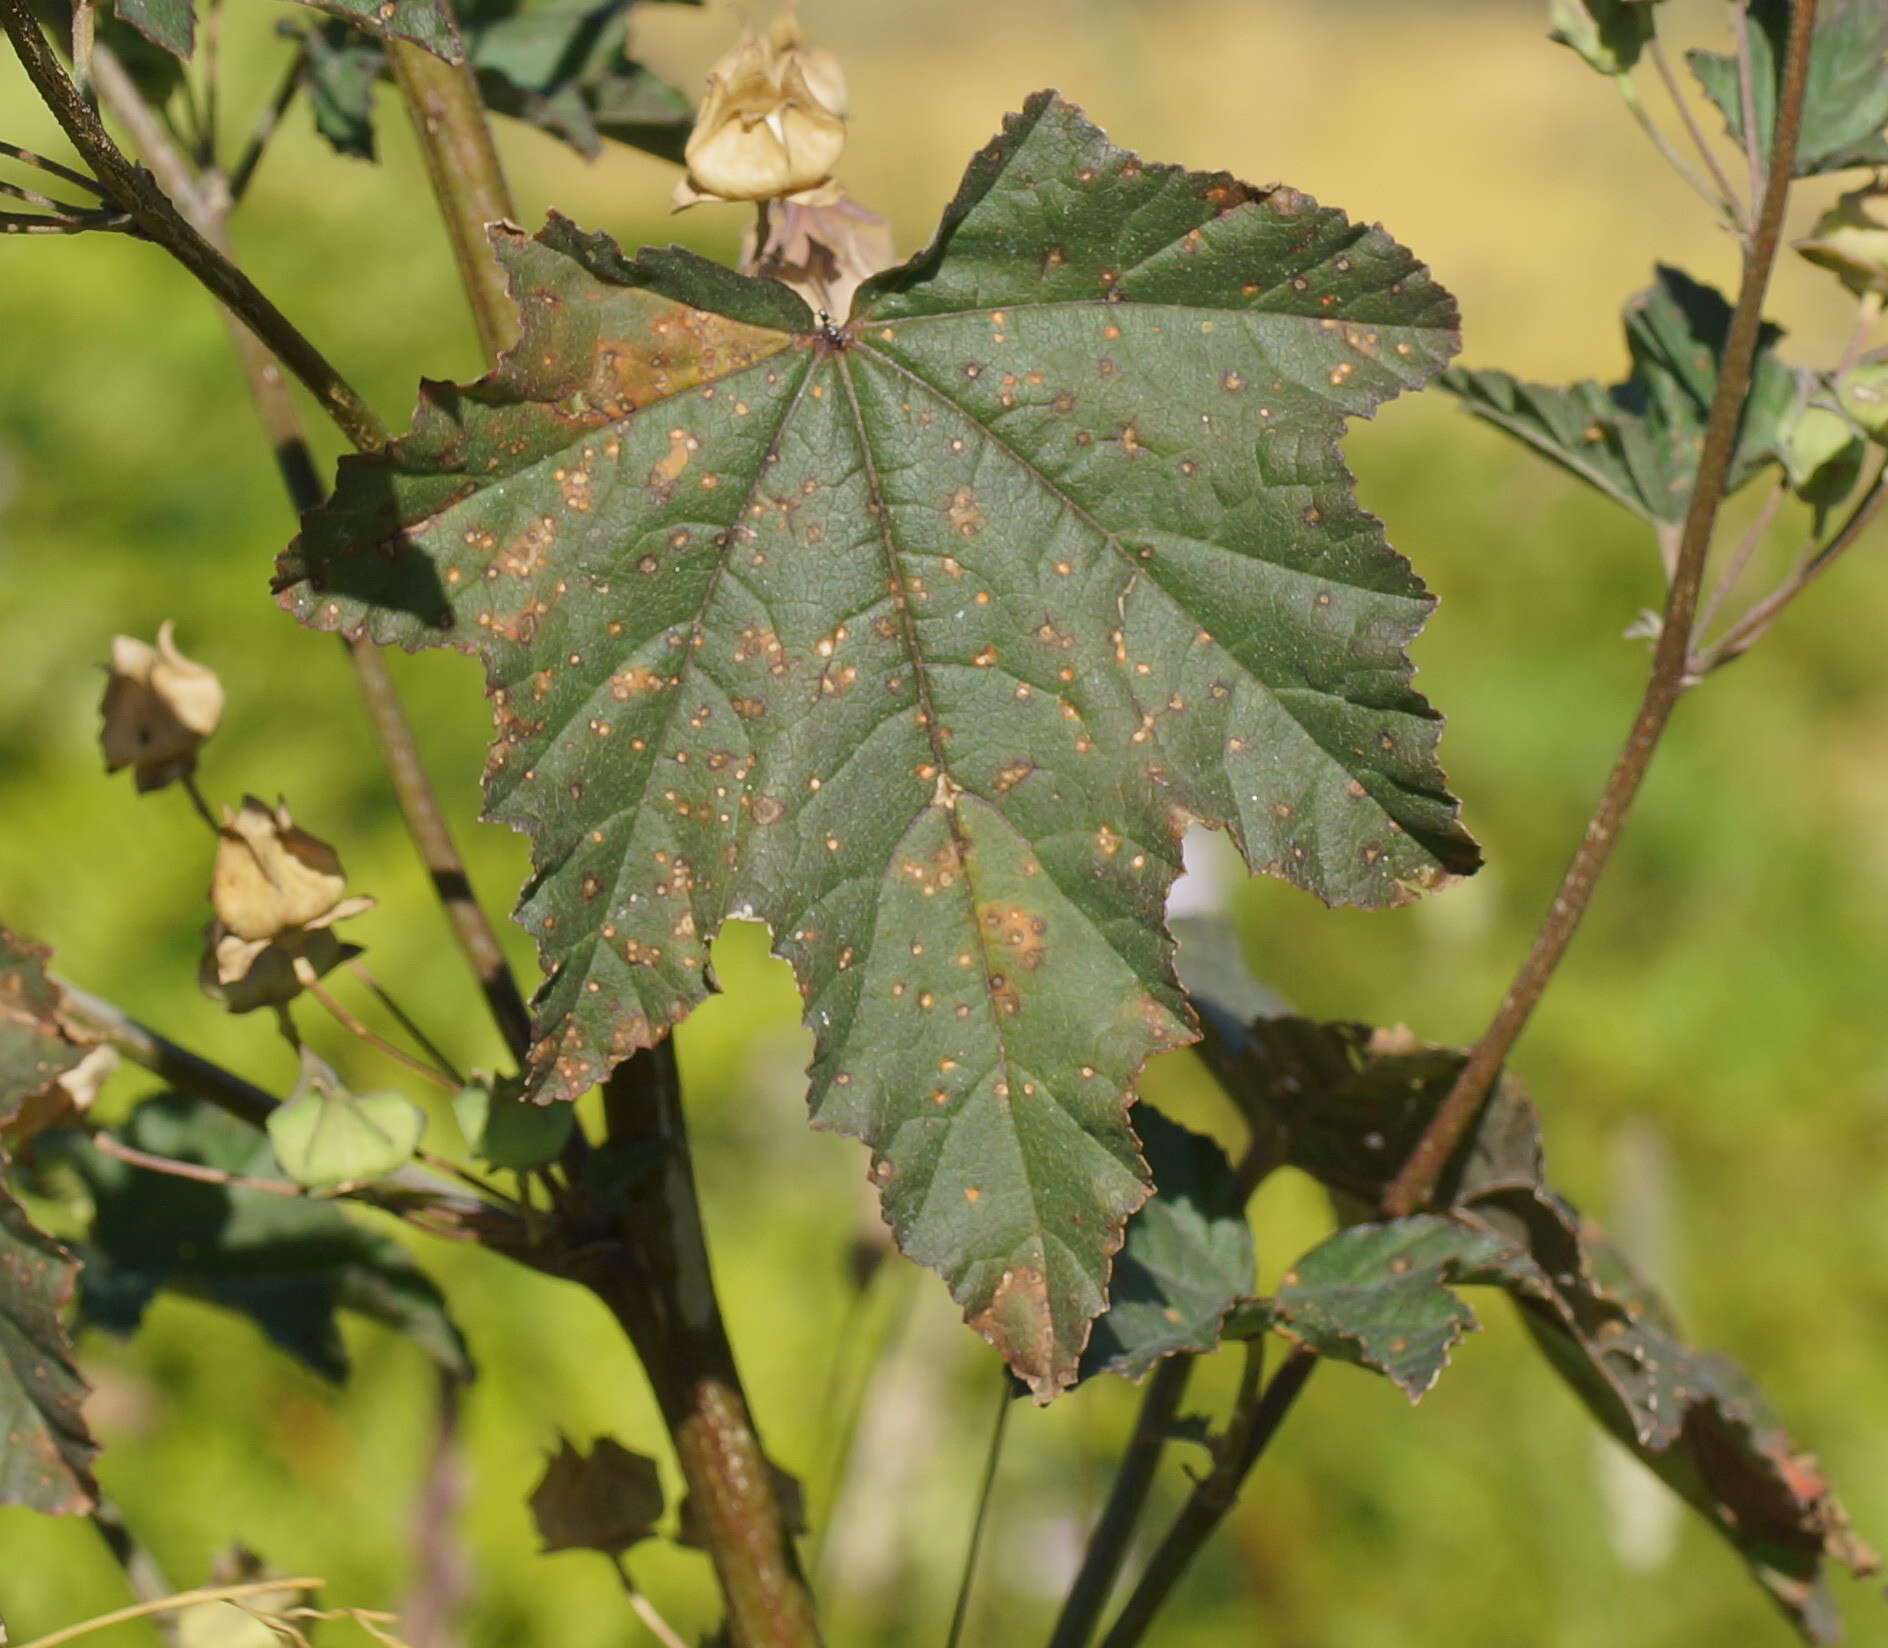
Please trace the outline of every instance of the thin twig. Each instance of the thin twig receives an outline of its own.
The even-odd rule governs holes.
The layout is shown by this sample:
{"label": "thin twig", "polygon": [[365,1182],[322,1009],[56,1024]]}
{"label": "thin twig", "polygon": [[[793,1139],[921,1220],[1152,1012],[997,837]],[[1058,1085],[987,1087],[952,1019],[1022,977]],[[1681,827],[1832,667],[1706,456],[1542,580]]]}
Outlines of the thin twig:
{"label": "thin twig", "polygon": [[298,978],[304,990],[318,1002],[344,1029],[381,1053],[422,1077],[435,1087],[449,1094],[456,1094],[462,1084],[456,1083],[429,1063],[380,1036],[347,1009],[310,976],[302,976],[298,970]]}
{"label": "thin twig", "polygon": [[1758,201],[1764,198],[1765,186],[1761,150],[1761,137],[1757,127],[1751,47],[1746,7],[1741,3],[1731,7],[1745,152],[1749,170],[1749,193],[1754,213]]}
{"label": "thin twig", "polygon": [[663,1648],[688,1648],[687,1643],[667,1622],[646,1595],[635,1584],[622,1553],[613,1553],[613,1563],[631,1608]]}
{"label": "thin twig", "polygon": [[1689,668],[1695,679],[1741,655],[1771,627],[1785,608],[1860,537],[1888,501],[1888,459],[1886,459],[1840,529],[1825,545],[1806,556],[1777,589],[1754,605],[1718,640],[1691,659]]}
{"label": "thin twig", "polygon": [[263,109],[239,159],[228,175],[226,189],[229,205],[234,206],[244,198],[265,153],[283,118],[306,80],[308,65],[306,44],[300,44],[296,49],[284,75],[273,96]]}
{"label": "thin twig", "polygon": [[443,1075],[459,1089],[466,1085],[465,1077],[437,1045],[356,957],[350,957],[346,964],[349,970],[369,990]]}
{"label": "thin twig", "polygon": [[1787,480],[1780,478],[1774,482],[1759,511],[1726,561],[1709,597],[1704,603],[1693,625],[1694,643],[1707,630],[1720,607],[1740,578],[1776,514],[1787,491]]}
{"label": "thin twig", "polygon": [[181,784],[195,811],[212,832],[220,837],[221,826],[213,810],[202,793],[193,772],[182,775]]}
{"label": "thin twig", "polygon": [[222,1187],[250,1189],[270,1194],[299,1198],[307,1197],[306,1188],[293,1182],[252,1177],[188,1161],[151,1154],[125,1144],[108,1131],[99,1130],[88,1133],[89,1142],[101,1153],[147,1171]]}
{"label": "thin twig", "polygon": [[1778,247],[1802,113],[1815,0],[1799,0],[1793,9],[1771,164],[1755,231],[1746,251],[1738,299],[1730,322],[1661,628],[1642,702],[1594,813],[1526,958],[1447,1096],[1384,1195],[1383,1210],[1391,1217],[1407,1216],[1427,1199],[1568,948],[1671,715],[1684,690],[1694,681],[1689,653],[1700,586],[1754,360],[1764,296]]}
{"label": "thin twig", "polygon": [[207,1603],[230,1601],[281,1591],[317,1591],[327,1583],[324,1579],[313,1577],[289,1577],[245,1582],[240,1584],[205,1587],[142,1602],[65,1627],[22,1644],[20,1648],[51,1648],[106,1628],[159,1613]]}
{"label": "thin twig", "polygon": [[215,170],[217,162],[220,89],[220,53],[222,22],[222,0],[207,0],[204,10],[201,34],[201,55],[204,90],[202,124],[197,164],[206,171]]}
{"label": "thin twig", "polygon": [[1149,1559],[1136,1586],[1102,1643],[1102,1648],[1130,1648],[1142,1640],[1149,1626],[1188,1566],[1235,1503],[1246,1478],[1265,1451],[1319,1362],[1317,1354],[1301,1346],[1296,1346],[1253,1404],[1243,1404],[1212,1471],[1198,1482],[1168,1532]]}
{"label": "thin twig", "polygon": [[187,222],[170,199],[120,151],[58,61],[25,0],[0,0],[0,21],[33,85],[113,201],[134,216],[151,239],[159,243],[250,328],[303,384],[350,441],[365,451],[385,445],[386,429],[351,386],[247,276]]}
{"label": "thin twig", "polygon": [[81,217],[48,217],[25,213],[0,212],[0,233],[73,235],[90,232],[122,232],[133,238],[148,238],[129,215],[120,213],[104,214],[87,214]]}
{"label": "thin twig", "polygon": [[958,1648],[967,1619],[982,1545],[994,1496],[993,1492],[1007,1430],[1008,1417],[1015,1400],[1011,1378],[1006,1368],[999,1371],[999,1403],[988,1446],[949,1628],[944,1648]]}
{"label": "thin twig", "polygon": [[459,946],[473,972],[512,1058],[522,1062],[530,1044],[530,1014],[489,919],[476,895],[423,768],[415,738],[379,649],[367,641],[347,643],[358,689],[368,714],[400,810]]}
{"label": "thin twig", "polygon": [[43,208],[69,218],[74,218],[97,214],[98,209],[62,201],[22,185],[0,180],[0,195],[19,200],[25,203]]}
{"label": "thin twig", "polygon": [[0,155],[45,172],[92,194],[102,200],[108,198],[108,191],[93,178],[23,147],[0,140]]}
{"label": "thin twig", "polygon": [[1735,207],[1729,199],[1718,194],[1687,163],[1657,125],[1644,105],[1632,81],[1624,73],[1612,77],[1635,122],[1681,179],[1708,204],[1724,215],[1734,217]]}
{"label": "thin twig", "polygon": [[1194,1366],[1193,1355],[1175,1355],[1160,1362],[1148,1381],[1130,1439],[1121,1459],[1102,1512],[1090,1536],[1083,1560],[1049,1639],[1048,1648],[1085,1648],[1118,1580],[1121,1568],[1153,1483],[1157,1467]]}
{"label": "thin twig", "polygon": [[[170,1596],[174,1589],[154,1555],[136,1536],[118,1507],[109,1498],[101,1498],[89,1515],[90,1522],[121,1569],[134,1597],[141,1601],[155,1601]],[[168,1616],[156,1616],[151,1623],[163,1642],[174,1647],[179,1639],[176,1621]]]}
{"label": "thin twig", "polygon": [[1686,131],[1708,170],[1727,211],[1742,232],[1748,233],[1750,218],[1756,204],[1754,199],[1746,206],[1740,205],[1737,196],[1698,124],[1658,38],[1654,36],[1649,49],[1649,54]]}

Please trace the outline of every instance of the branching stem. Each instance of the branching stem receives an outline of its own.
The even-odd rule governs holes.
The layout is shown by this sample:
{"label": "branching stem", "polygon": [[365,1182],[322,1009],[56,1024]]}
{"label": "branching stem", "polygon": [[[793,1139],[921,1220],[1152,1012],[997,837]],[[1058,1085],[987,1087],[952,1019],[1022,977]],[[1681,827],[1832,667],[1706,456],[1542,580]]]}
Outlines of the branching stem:
{"label": "branching stem", "polygon": [[277,308],[234,264],[191,225],[150,177],[121,152],[56,57],[32,13],[29,0],[0,0],[0,22],[32,83],[113,202],[135,219],[146,235],[166,249],[253,332],[304,385],[352,443],[366,451],[385,444],[386,429],[351,386]]}
{"label": "branching stem", "polygon": [[1675,706],[1693,678],[1689,654],[1699,591],[1755,356],[1763,302],[1779,243],[1802,113],[1816,0],[1799,0],[1793,8],[1771,160],[1756,225],[1745,253],[1738,299],[1730,322],[1655,653],[1640,706],[1609,780],[1530,950],[1444,1101],[1383,1197],[1385,1214],[1406,1217],[1426,1201],[1450,1155],[1470,1124],[1573,938]]}
{"label": "branching stem", "polygon": [[[1253,1401],[1243,1392],[1213,1470],[1198,1483],[1142,1572],[1141,1578],[1102,1643],[1102,1648],[1131,1648],[1143,1640],[1148,1628],[1186,1569],[1234,1504],[1245,1479],[1271,1442],[1319,1362],[1315,1352],[1297,1346]],[[1259,1357],[1263,1339],[1248,1341],[1248,1357]]]}
{"label": "branching stem", "polygon": [[1153,1483],[1156,1470],[1194,1366],[1193,1356],[1176,1354],[1161,1361],[1149,1379],[1130,1439],[1117,1470],[1101,1515],[1092,1532],[1081,1565],[1049,1639],[1048,1648],[1085,1648],[1114,1588]]}

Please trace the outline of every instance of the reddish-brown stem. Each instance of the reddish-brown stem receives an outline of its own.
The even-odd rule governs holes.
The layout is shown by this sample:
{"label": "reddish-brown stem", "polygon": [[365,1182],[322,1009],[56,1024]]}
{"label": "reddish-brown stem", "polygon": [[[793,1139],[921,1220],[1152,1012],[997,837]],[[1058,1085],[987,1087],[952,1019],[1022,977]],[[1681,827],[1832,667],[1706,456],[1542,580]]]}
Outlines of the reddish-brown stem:
{"label": "reddish-brown stem", "polygon": [[813,1604],[747,1403],[713,1288],[673,1059],[667,1041],[619,1066],[603,1087],[607,1143],[599,1154],[605,1180],[616,1180],[599,1238],[560,1255],[552,1265],[594,1291],[613,1312],[641,1359],[673,1441],[706,1548],[714,1564],[728,1610],[728,1629],[734,1648],[809,1648],[820,1643]]}
{"label": "reddish-brown stem", "polygon": [[1470,1124],[1574,936],[1671,715],[1691,679],[1689,654],[1699,591],[1754,360],[1764,296],[1777,252],[1801,118],[1815,0],[1799,0],[1793,9],[1769,173],[1761,192],[1762,206],[1744,258],[1738,299],[1730,322],[1652,666],[1637,715],[1591,819],[1526,958],[1435,1116],[1383,1196],[1383,1210],[1390,1217],[1406,1216],[1427,1201],[1448,1159]]}

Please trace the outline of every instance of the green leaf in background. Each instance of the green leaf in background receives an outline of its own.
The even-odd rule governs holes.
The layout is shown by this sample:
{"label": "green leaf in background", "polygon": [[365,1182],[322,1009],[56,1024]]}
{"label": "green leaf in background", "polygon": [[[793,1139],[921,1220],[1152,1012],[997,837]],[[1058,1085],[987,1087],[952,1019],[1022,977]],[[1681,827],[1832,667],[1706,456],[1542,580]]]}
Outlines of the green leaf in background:
{"label": "green leaf in background", "polygon": [[[1832,1641],[1833,1615],[1820,1570],[1825,1557],[1866,1576],[1878,1565],[1808,1457],[1798,1452],[1733,1363],[1684,1345],[1669,1314],[1615,1246],[1546,1184],[1537,1115],[1513,1078],[1504,1078],[1440,1181],[1437,1196],[1450,1225],[1478,1233],[1491,1245],[1452,1249],[1443,1234],[1414,1220],[1348,1228],[1299,1261],[1277,1299],[1240,1306],[1227,1326],[1228,1336],[1276,1323],[1305,1342],[1391,1374],[1407,1390],[1434,1367],[1467,1318],[1441,1282],[1493,1281],[1507,1290],[1549,1361],[1607,1428],[1711,1522],[1810,1641]],[[1215,1065],[1232,1096],[1260,1126],[1276,1129],[1286,1160],[1324,1183],[1348,1215],[1364,1220],[1452,1084],[1465,1054],[1420,1044],[1406,1032],[1281,1017],[1257,1020]],[[1369,1268],[1407,1239],[1412,1272],[1433,1255],[1443,1272],[1421,1286]]]}
{"label": "green leaf in background", "polygon": [[[1793,168],[1796,177],[1888,162],[1888,143],[1882,136],[1888,121],[1888,0],[1820,0],[1814,25],[1802,122]],[[1765,162],[1771,149],[1790,15],[1790,0],[1750,0],[1748,8],[1753,106]],[[1692,49],[1686,58],[1704,91],[1724,116],[1731,138],[1741,146],[1745,141],[1741,90],[1736,57]]]}
{"label": "green leaf in background", "polygon": [[380,42],[335,19],[304,29],[293,29],[306,54],[306,88],[317,130],[341,155],[371,161],[377,157],[372,114],[374,87],[387,68],[385,52]]}
{"label": "green leaf in background", "polygon": [[1496,1281],[1533,1267],[1520,1250],[1495,1235],[1431,1214],[1382,1224],[1359,1224],[1344,1228],[1301,1257],[1283,1277],[1275,1296],[1243,1303],[1228,1326],[1228,1337],[1274,1328],[1323,1355],[1357,1364],[1385,1374],[1414,1402],[1433,1387],[1461,1335],[1480,1326],[1472,1310],[1447,1284]]}
{"label": "green leaf in background", "polygon": [[[68,1251],[34,1226],[7,1187],[7,1155],[0,1149],[0,1504],[19,1504],[48,1513],[75,1514],[90,1510],[97,1496],[90,1465],[97,1450],[80,1412],[86,1388],[76,1369],[61,1313],[71,1296],[78,1268]],[[60,1020],[60,992],[44,971],[50,952],[0,926],[0,1124],[17,1115],[24,1105],[80,1062],[86,1050]]]}
{"label": "green leaf in background", "polygon": [[397,38],[414,42],[444,60],[455,64],[464,60],[464,47],[455,24],[450,0],[299,0],[345,21],[379,39]]}
{"label": "green leaf in background", "polygon": [[[1682,521],[1690,494],[1732,310],[1721,294],[1672,268],[1659,266],[1655,285],[1628,302],[1624,317],[1632,369],[1626,381],[1607,389],[1588,380],[1563,388],[1521,382],[1505,372],[1454,368],[1441,375],[1438,384],[1461,397],[1468,411],[1511,434],[1655,525],[1672,526]],[[1803,398],[1800,375],[1774,354],[1781,331],[1766,322],[1761,332],[1751,387],[1726,485],[1735,491],[1777,458],[1782,429]]]}
{"label": "green leaf in background", "polygon": [[1825,404],[1813,403],[1803,406],[1784,434],[1781,450],[1786,473],[1793,493],[1815,511],[1814,531],[1820,535],[1827,512],[1842,502],[1853,490],[1861,475],[1867,448],[1865,431],[1844,411]]}
{"label": "green leaf in background", "polygon": [[479,1159],[496,1168],[520,1171],[542,1166],[556,1159],[575,1125],[575,1109],[568,1104],[540,1105],[524,1101],[517,1077],[476,1077],[453,1100],[454,1115],[470,1148]]}
{"label": "green leaf in background", "polygon": [[1254,1248],[1243,1193],[1219,1144],[1178,1124],[1142,1100],[1130,1115],[1156,1189],[1128,1222],[1110,1283],[1108,1309],[1096,1320],[1082,1360],[1081,1377],[1108,1372],[1138,1380],[1162,1357],[1181,1352],[1207,1352],[1216,1348],[1225,1314],[1254,1286]]}
{"label": "green leaf in background", "polygon": [[[69,1158],[88,1184],[94,1207],[80,1303],[85,1321],[119,1335],[134,1333],[151,1298],[165,1289],[210,1302],[250,1318],[272,1341],[324,1377],[340,1381],[349,1368],[335,1314],[343,1309],[381,1323],[413,1340],[445,1370],[465,1378],[471,1371],[464,1345],[437,1289],[397,1241],[354,1222],[334,1202],[190,1180],[139,1168],[74,1141]],[[199,1101],[169,1092],[140,1103],[118,1133],[134,1149],[251,1178],[274,1178],[278,1169],[267,1143],[250,1128]]]}
{"label": "green leaf in background", "polygon": [[268,1115],[268,1137],[282,1169],[299,1184],[320,1187],[383,1176],[411,1159],[425,1128],[425,1114],[396,1092],[352,1095],[323,1061],[304,1047],[301,1076],[289,1098]]}
{"label": "green leaf in background", "polygon": [[628,56],[629,23],[635,0],[466,0],[458,12],[469,59],[474,66],[488,108],[527,121],[563,139],[587,158],[596,158],[606,137],[679,163],[694,116],[691,100]]}
{"label": "green leaf in background", "polygon": [[1595,71],[1614,77],[1631,70],[1643,49],[1657,33],[1654,6],[1646,0],[1549,0],[1550,38],[1575,50]]}
{"label": "green leaf in background", "polygon": [[[694,116],[690,99],[628,56],[630,15],[637,0],[471,0],[457,12],[464,54],[477,74],[482,98],[490,110],[538,126],[594,160],[607,138],[679,163]],[[338,19],[316,30],[294,31],[307,42],[310,96],[318,129],[339,152],[361,159],[375,157],[371,91],[388,66],[377,41]]]}
{"label": "green leaf in background", "polygon": [[906,1252],[943,1272],[970,1316],[1044,1399],[1072,1379],[1124,1220],[1146,1194],[1125,1095],[1147,1055],[1193,1037],[1160,919],[1187,815],[1225,823],[1250,863],[1339,903],[1398,904],[1479,862],[1433,757],[1439,718],[1411,687],[1404,651],[1431,599],[1355,500],[1335,442],[1345,419],[1430,376],[1454,345],[1454,305],[1403,248],[1298,194],[1140,162],[1050,94],[1039,94],[974,163],[930,251],[863,288],[846,329],[821,330],[793,292],[672,250],[632,259],[556,217],[537,240],[498,235],[527,331],[498,373],[467,388],[427,386],[415,431],[386,456],[344,460],[338,491],[284,560],[285,603],[312,626],[481,653],[500,727],[487,782],[490,814],[531,834],[537,871],[519,912],[547,967],[529,1076],[538,1099],[572,1099],[706,996],[707,942],[729,916],[766,921],[808,1001],[815,1120],[870,1143],[887,1214]]}
{"label": "green leaf in background", "polygon": [[193,0],[112,0],[112,9],[119,19],[133,28],[146,40],[181,60],[188,60],[194,51],[196,27]]}

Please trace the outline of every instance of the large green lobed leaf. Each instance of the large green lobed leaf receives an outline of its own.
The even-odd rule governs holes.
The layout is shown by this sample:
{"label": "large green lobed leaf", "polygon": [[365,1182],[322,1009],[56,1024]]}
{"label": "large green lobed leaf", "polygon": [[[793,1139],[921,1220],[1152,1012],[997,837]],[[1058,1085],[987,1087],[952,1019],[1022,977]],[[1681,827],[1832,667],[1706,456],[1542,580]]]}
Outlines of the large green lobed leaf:
{"label": "large green lobed leaf", "polygon": [[1189,817],[1227,826],[1249,862],[1336,902],[1396,904],[1477,864],[1433,756],[1439,719],[1412,687],[1404,651],[1431,599],[1354,499],[1336,445],[1344,420],[1429,377],[1455,345],[1454,304],[1403,248],[1294,192],[1142,163],[1051,94],[1039,94],[974,162],[929,251],[865,286],[845,327],[818,324],[792,292],[671,250],[630,258],[556,217],[536,240],[498,231],[526,332],[497,373],[472,387],[426,386],[414,431],[386,457],[345,460],[336,495],[284,561],[285,601],[306,623],[405,644],[466,646],[485,659],[500,731],[487,774],[489,812],[533,836],[537,873],[519,910],[547,965],[530,1077],[539,1098],[571,1099],[704,998],[708,940],[729,916],[764,920],[799,978],[815,1037],[815,1120],[865,1139],[900,1244],[945,1274],[968,1313],[1043,1398],[1070,1381],[1126,1218],[1148,1193],[1125,1097],[1147,1055],[1194,1036],[1160,918]]}

